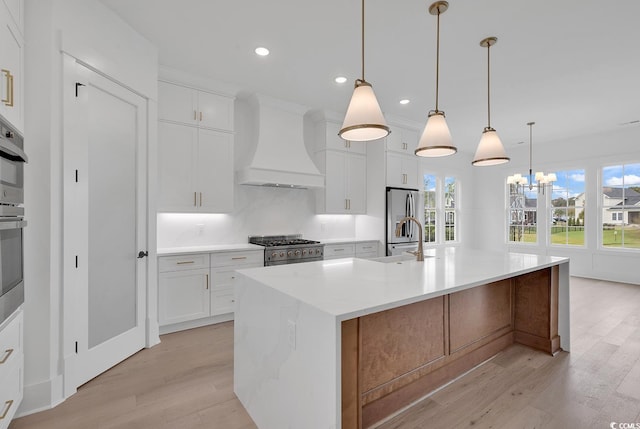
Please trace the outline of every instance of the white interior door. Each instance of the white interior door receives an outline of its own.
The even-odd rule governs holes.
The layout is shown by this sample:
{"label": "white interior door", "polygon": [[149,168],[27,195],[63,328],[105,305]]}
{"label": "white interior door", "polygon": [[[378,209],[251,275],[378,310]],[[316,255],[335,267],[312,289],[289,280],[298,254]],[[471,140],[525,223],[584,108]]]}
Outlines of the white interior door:
{"label": "white interior door", "polygon": [[146,258],[138,258],[138,252],[146,250],[146,217],[147,123],[146,100],[129,90],[65,57],[64,132],[64,168],[65,172],[64,229],[65,338],[65,393],[70,394],[79,386],[143,348],[145,344],[146,286]]}

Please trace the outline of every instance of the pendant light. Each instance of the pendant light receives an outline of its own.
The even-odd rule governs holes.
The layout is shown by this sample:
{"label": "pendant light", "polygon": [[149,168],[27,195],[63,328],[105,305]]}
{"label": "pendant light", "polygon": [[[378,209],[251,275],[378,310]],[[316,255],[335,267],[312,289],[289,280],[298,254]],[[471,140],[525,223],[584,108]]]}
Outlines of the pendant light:
{"label": "pendant light", "polygon": [[361,79],[356,79],[354,91],[346,113],[342,127],[338,134],[342,139],[350,141],[368,141],[380,139],[388,135],[390,131],[387,125],[377,100],[371,84],[365,80],[364,71],[364,41],[365,37],[364,26],[364,0],[362,0],[362,42],[361,49],[362,75]]}
{"label": "pendant light", "polygon": [[452,143],[452,138],[445,119],[445,112],[438,110],[439,82],[440,20],[440,15],[448,9],[448,2],[444,1],[437,1],[428,8],[431,15],[437,15],[437,38],[436,61],[436,87],[435,110],[431,110],[428,115],[428,119],[424,130],[414,154],[424,157],[439,157],[451,155],[456,153],[457,149]]}
{"label": "pendant light", "polygon": [[490,126],[490,47],[497,43],[497,37],[489,37],[484,39],[480,42],[480,46],[487,48],[487,107],[488,119],[487,127],[484,128],[483,133],[471,165],[478,166],[487,166],[496,165],[508,162],[510,158],[506,156],[505,150],[495,129]]}
{"label": "pendant light", "polygon": [[526,124],[529,126],[529,170],[529,177],[523,176],[520,174],[515,174],[507,177],[507,183],[516,186],[520,192],[524,191],[524,187],[528,185],[530,192],[536,186],[538,193],[545,193],[545,189],[548,187],[552,188],[555,181],[557,181],[557,177],[555,173],[544,174],[544,172],[538,171],[533,177],[532,162],[532,127],[536,122],[530,122]]}

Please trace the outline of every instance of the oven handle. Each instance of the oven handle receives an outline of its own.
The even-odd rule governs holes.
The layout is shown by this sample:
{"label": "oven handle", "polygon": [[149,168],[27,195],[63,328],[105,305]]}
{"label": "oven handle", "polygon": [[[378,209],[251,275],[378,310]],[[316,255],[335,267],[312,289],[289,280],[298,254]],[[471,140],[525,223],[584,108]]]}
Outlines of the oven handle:
{"label": "oven handle", "polygon": [[27,221],[22,220],[18,221],[17,221],[11,220],[13,221],[0,221],[0,230],[6,230],[23,228],[27,226]]}
{"label": "oven handle", "polygon": [[7,140],[3,137],[0,137],[0,156],[1,156],[12,161],[28,162],[28,158],[25,152],[21,149],[15,144]]}

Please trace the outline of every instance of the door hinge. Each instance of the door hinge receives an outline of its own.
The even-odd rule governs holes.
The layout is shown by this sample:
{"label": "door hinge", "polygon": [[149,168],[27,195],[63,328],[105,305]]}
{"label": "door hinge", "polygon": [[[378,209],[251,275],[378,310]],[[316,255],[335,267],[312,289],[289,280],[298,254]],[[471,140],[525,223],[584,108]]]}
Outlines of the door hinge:
{"label": "door hinge", "polygon": [[85,86],[85,85],[79,82],[76,82],[75,85],[75,96],[77,99],[78,95],[78,90],[79,86]]}
{"label": "door hinge", "polygon": [[75,345],[75,353],[78,354],[78,343],[76,340]]}

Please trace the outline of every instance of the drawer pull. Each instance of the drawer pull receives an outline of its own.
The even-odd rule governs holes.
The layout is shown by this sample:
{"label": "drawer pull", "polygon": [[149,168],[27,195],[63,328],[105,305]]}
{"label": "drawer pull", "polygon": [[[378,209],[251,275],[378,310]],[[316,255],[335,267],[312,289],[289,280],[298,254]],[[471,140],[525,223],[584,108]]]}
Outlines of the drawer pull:
{"label": "drawer pull", "polygon": [[370,249],[373,247],[371,246],[364,246],[361,248],[366,249]]}
{"label": "drawer pull", "polygon": [[232,281],[234,278],[235,280],[235,276],[231,276]]}
{"label": "drawer pull", "polygon": [[245,256],[241,256],[243,257],[232,257],[232,260],[243,260],[248,258]]}
{"label": "drawer pull", "polygon": [[338,249],[334,249],[334,252],[342,251],[346,250],[344,248],[340,248]]}
{"label": "drawer pull", "polygon": [[14,349],[8,349],[6,350],[5,351],[5,356],[0,360],[0,364],[4,364],[9,358],[14,351]]}
{"label": "drawer pull", "polygon": [[194,264],[196,262],[194,261],[181,261],[176,263],[178,264],[176,265]]}
{"label": "drawer pull", "polygon": [[234,303],[235,303],[235,299],[233,299],[229,302]]}
{"label": "drawer pull", "polygon": [[14,402],[13,400],[9,400],[5,402],[5,408],[4,412],[0,416],[0,420],[2,420],[6,417]]}
{"label": "drawer pull", "polygon": [[206,274],[206,288],[208,291],[209,287],[209,276],[210,275]]}

